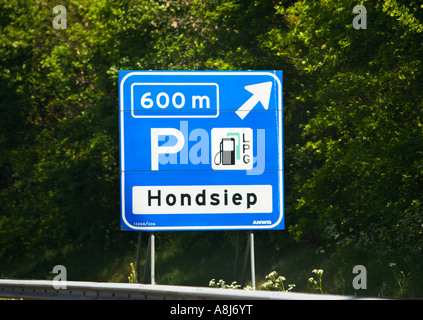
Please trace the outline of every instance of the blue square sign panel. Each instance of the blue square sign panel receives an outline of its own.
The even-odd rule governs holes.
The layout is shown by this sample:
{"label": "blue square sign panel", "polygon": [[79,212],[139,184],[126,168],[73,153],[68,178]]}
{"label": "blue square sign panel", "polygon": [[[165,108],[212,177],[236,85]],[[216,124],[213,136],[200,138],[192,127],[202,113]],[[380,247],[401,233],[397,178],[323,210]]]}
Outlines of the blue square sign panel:
{"label": "blue square sign panel", "polygon": [[284,229],[283,166],[282,71],[120,71],[119,75],[121,208],[121,225],[123,230],[147,231]]}

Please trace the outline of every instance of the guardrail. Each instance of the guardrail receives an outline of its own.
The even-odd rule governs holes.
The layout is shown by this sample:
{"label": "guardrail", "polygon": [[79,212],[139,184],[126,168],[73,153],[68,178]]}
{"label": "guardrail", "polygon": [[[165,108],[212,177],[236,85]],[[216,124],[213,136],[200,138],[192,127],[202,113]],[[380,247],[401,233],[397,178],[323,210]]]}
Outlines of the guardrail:
{"label": "guardrail", "polygon": [[303,293],[247,290],[222,289],[216,288],[163,285],[151,285],[139,284],[65,281],[66,288],[62,289],[55,289],[53,284],[57,284],[57,282],[42,280],[0,280],[0,297],[31,299],[64,300],[113,300],[118,299],[129,300],[133,299],[138,300],[177,300],[181,299],[188,300],[344,300],[359,299],[358,297],[335,295],[309,294]]}

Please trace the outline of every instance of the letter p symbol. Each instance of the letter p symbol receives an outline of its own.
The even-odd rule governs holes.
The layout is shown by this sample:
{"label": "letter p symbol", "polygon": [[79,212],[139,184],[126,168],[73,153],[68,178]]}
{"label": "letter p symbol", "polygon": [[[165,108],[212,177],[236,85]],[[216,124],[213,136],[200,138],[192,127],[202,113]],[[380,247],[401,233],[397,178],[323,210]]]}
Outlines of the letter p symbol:
{"label": "letter p symbol", "polygon": [[[183,148],[185,141],[183,134],[179,130],[172,128],[151,128],[151,171],[158,171],[159,154],[166,154],[177,153]],[[159,136],[174,136],[177,140],[176,144],[172,146],[158,146]]]}

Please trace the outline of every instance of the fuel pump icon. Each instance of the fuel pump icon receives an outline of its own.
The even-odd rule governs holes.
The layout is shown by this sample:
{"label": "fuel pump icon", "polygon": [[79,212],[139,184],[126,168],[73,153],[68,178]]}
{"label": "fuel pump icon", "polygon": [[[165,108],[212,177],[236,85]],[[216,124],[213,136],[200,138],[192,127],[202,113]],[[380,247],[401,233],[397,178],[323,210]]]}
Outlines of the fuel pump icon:
{"label": "fuel pump icon", "polygon": [[215,170],[250,170],[252,167],[253,152],[252,148],[253,134],[251,128],[213,128],[211,134],[212,168]]}
{"label": "fuel pump icon", "polygon": [[221,164],[224,165],[234,165],[235,163],[235,139],[233,138],[222,138],[221,142],[220,143],[220,148],[219,152],[215,155],[214,163],[217,165]]}

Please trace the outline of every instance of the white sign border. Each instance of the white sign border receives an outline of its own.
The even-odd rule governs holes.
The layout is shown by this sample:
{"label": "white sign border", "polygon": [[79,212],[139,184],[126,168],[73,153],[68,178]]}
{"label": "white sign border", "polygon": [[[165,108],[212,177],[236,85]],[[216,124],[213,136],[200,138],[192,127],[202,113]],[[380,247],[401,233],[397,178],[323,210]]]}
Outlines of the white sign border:
{"label": "white sign border", "polygon": [[196,76],[215,75],[232,76],[236,75],[251,76],[261,76],[265,75],[273,77],[276,81],[278,85],[278,96],[279,94],[278,105],[279,135],[279,143],[278,147],[279,163],[280,203],[280,215],[277,221],[270,225],[257,225],[256,227],[251,225],[243,226],[175,226],[165,227],[155,226],[149,227],[141,226],[139,227],[131,225],[127,220],[125,216],[125,170],[124,147],[124,116],[120,114],[120,129],[121,167],[121,216],[126,225],[132,230],[145,231],[153,231],[204,230],[241,230],[272,229],[280,223],[284,214],[284,183],[283,179],[282,134],[282,85],[280,80],[275,74],[270,72],[250,71],[210,71],[206,72],[184,71],[135,71],[126,74],[120,82],[120,113],[124,112],[124,98],[123,89],[125,81],[131,76],[136,75],[187,75]]}

